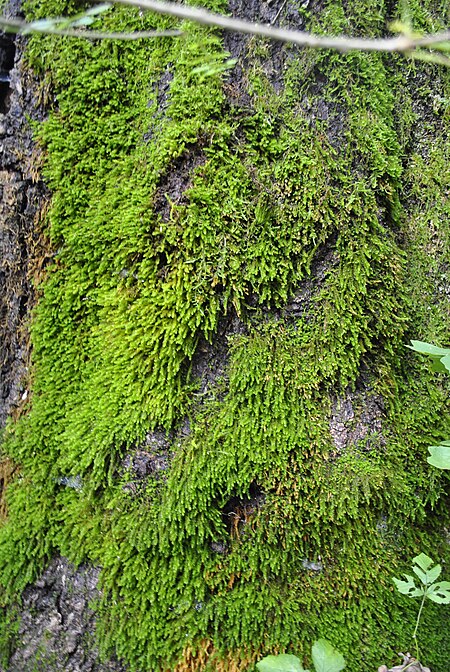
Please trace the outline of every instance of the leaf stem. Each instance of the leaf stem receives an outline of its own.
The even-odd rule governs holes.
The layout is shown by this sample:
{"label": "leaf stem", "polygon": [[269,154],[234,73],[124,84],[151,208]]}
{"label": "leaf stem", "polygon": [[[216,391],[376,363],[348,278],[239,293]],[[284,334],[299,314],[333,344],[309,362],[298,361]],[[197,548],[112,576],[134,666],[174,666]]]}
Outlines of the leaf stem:
{"label": "leaf stem", "polygon": [[417,617],[415,629],[413,634],[413,638],[415,643],[416,651],[416,656],[417,662],[419,659],[419,650],[417,638],[417,633],[423,608],[425,601],[427,593],[427,589],[425,587],[425,589],[420,606]]}

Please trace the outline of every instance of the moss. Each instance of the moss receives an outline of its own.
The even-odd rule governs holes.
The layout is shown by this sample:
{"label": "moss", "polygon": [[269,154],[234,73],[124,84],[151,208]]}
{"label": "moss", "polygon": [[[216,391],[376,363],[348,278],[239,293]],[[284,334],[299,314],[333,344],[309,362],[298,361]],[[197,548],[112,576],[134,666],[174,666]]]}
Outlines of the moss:
{"label": "moss", "polygon": [[10,656],[17,645],[17,636],[20,624],[20,617],[18,609],[10,605],[6,606],[3,602],[0,605],[0,664],[6,667]]}
{"label": "moss", "polygon": [[[202,77],[193,71],[197,64],[225,59],[219,32],[188,25],[183,40],[128,44],[33,38],[29,46],[29,62],[51,82],[58,102],[37,135],[49,154],[44,175],[54,194],[47,228],[55,250],[33,321],[34,387],[30,411],[10,432],[3,450],[22,466],[21,475],[8,489],[9,520],[1,529],[0,564],[5,596],[12,602],[56,550],[77,562],[89,560],[103,566],[99,637],[104,651],[113,646],[134,670],[181,668],[191,659],[199,670],[237,660],[248,666],[263,652],[290,649],[306,657],[312,640],[323,635],[332,640],[354,666],[374,666],[409,642],[414,616],[393,590],[389,576],[421,549],[449,557],[442,540],[446,478],[430,470],[425,460],[428,437],[443,434],[449,423],[443,412],[449,389],[403,351],[407,337],[444,340],[450,323],[444,296],[431,298],[448,254],[448,230],[439,223],[448,206],[441,194],[446,181],[446,115],[441,108],[428,118],[436,147],[425,157],[412,152],[411,119],[422,120],[408,67],[376,54],[289,54],[283,95],[275,95],[264,71],[265,44],[249,41],[251,106],[243,110],[226,101],[223,73]],[[330,433],[331,398],[358,386],[381,394],[386,406],[385,443],[374,440],[366,453],[357,445],[337,454]],[[122,459],[152,428],[174,429],[189,415],[191,436],[173,446],[175,455],[166,482],[151,480],[145,492],[135,499],[123,489]],[[246,324],[246,333],[231,340],[224,392],[198,407],[190,365],[200,339],[214,340],[221,317],[235,313]],[[340,31],[351,16],[351,31],[376,34],[384,28],[385,7],[373,11],[357,0],[351,3],[329,2],[312,25],[321,31]],[[168,27],[172,22],[116,7],[102,18],[107,28]],[[436,613],[430,610],[424,630],[429,664],[445,670]],[[292,297],[314,281],[318,285],[299,318],[288,309]],[[63,13],[64,6],[52,1],[29,7],[38,16]],[[328,260],[319,283],[315,276],[317,260],[326,252]],[[424,25],[438,21],[428,11],[412,8]],[[81,477],[82,490],[64,487],[63,477]],[[431,67],[413,66],[427,78]]]}

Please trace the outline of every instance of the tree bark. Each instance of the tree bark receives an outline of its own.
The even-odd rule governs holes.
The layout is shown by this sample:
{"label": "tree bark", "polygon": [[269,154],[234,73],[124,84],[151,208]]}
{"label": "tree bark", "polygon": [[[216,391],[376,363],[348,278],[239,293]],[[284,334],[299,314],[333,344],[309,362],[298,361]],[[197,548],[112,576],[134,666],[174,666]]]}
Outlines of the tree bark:
{"label": "tree bark", "polygon": [[[416,606],[393,592],[392,579],[422,550],[444,565],[448,561],[446,477],[426,464],[427,446],[448,432],[448,384],[404,348],[410,337],[446,345],[449,327],[448,74],[441,66],[410,62],[397,55],[314,52],[185,23],[183,37],[128,44],[112,41],[92,44],[64,38],[33,36],[22,61],[22,39],[4,101],[5,141],[2,166],[3,202],[3,323],[1,421],[12,412],[2,449],[2,471],[11,470],[1,496],[7,513],[0,532],[0,574],[5,672],[28,670],[251,670],[261,656],[283,650],[299,655],[307,666],[313,640],[326,636],[344,655],[351,670],[396,664],[396,651],[410,647]],[[320,33],[379,37],[401,9],[363,0],[293,3],[232,0],[227,9],[236,17]],[[434,672],[446,672],[449,653],[442,612],[428,604],[421,635],[422,662]],[[117,7],[102,17],[102,30],[176,29],[176,21]],[[428,32],[445,28],[439,2],[410,6],[414,28]],[[32,19],[61,14],[62,5],[49,1],[28,6]],[[22,117],[31,107],[41,123],[34,130],[34,150]],[[27,336],[21,336],[25,319],[31,326],[32,375],[27,373]],[[50,194],[43,232],[37,225],[47,188]],[[210,2],[212,11],[226,11],[227,7]],[[35,101],[39,90],[46,117]]]}

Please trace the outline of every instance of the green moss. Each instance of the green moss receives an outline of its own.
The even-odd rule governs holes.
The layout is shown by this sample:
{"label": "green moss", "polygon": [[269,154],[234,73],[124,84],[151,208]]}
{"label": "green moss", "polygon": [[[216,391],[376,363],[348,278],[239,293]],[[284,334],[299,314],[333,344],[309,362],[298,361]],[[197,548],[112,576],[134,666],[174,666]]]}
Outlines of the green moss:
{"label": "green moss", "polygon": [[[44,175],[53,193],[47,229],[55,251],[33,320],[34,389],[29,412],[9,433],[3,450],[22,466],[21,475],[8,490],[9,519],[0,532],[0,579],[10,604],[56,551],[76,562],[90,560],[103,566],[99,637],[104,652],[111,647],[135,670],[174,668],[187,652],[209,640],[219,664],[230,653],[248,661],[271,650],[290,649],[306,656],[312,640],[322,635],[332,640],[354,666],[375,667],[409,642],[415,616],[394,592],[389,577],[420,550],[448,559],[441,529],[446,518],[445,477],[430,469],[425,460],[430,437],[443,435],[450,422],[443,412],[449,388],[404,351],[410,336],[444,341],[450,325],[444,292],[434,295],[437,279],[445,274],[450,232],[441,222],[449,207],[442,192],[447,180],[447,107],[441,102],[431,116],[420,107],[419,100],[446,100],[445,75],[430,66],[413,66],[424,80],[437,73],[431,92],[416,93],[410,67],[379,55],[288,52],[284,94],[276,95],[265,74],[266,43],[248,41],[250,107],[232,106],[225,98],[222,73],[203,77],[193,71],[197,64],[225,59],[219,32],[187,25],[184,39],[127,44],[33,38],[29,46],[29,62],[42,72],[56,93],[56,107],[37,133],[48,154]],[[379,395],[384,401],[383,442],[374,435],[369,443],[337,451],[329,431],[333,399],[357,388]],[[188,415],[191,435],[173,444],[174,457],[166,481],[151,480],[137,498],[125,492],[122,459],[153,429],[175,430]],[[189,366],[202,338],[213,342],[222,316],[239,314],[247,333],[229,341],[229,364],[219,393],[199,407]],[[313,28],[327,32],[350,28],[355,33],[378,34],[384,27],[386,11],[382,5],[374,12],[356,0],[351,3],[328,2]],[[117,29],[168,27],[172,22],[116,7],[102,18],[105,27]],[[436,612],[430,608],[424,630],[429,665],[445,670]],[[435,144],[428,154],[410,151],[418,136],[409,125],[424,118]],[[63,13],[65,7],[52,1],[30,9],[38,16]],[[300,318],[287,305],[298,291],[307,296]],[[413,9],[424,28],[438,21],[426,11]],[[82,490],[64,487],[62,477],[80,476]],[[310,569],[320,561],[323,571]]]}
{"label": "green moss", "polygon": [[6,606],[3,602],[0,605],[0,664],[5,667],[8,663],[9,658],[17,645],[17,641],[16,637],[18,633],[20,624],[20,616],[17,608],[13,607],[10,605]]}

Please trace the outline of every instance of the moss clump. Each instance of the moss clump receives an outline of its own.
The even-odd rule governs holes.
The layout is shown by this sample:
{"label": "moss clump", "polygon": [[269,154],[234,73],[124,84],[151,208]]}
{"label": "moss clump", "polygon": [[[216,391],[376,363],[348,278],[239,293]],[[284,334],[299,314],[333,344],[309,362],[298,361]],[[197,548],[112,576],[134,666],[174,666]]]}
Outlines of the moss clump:
{"label": "moss clump", "polygon": [[[436,301],[430,320],[424,307],[448,251],[448,229],[432,233],[429,219],[449,207],[440,195],[446,173],[434,173],[446,154],[445,115],[438,111],[433,118],[433,164],[410,152],[411,132],[407,125],[415,103],[407,67],[379,55],[289,54],[283,95],[276,96],[263,70],[264,44],[248,43],[250,106],[244,110],[226,101],[222,73],[203,77],[194,71],[196,64],[226,59],[218,32],[188,25],[183,40],[130,44],[114,43],[88,44],[47,37],[30,41],[29,62],[50,80],[58,103],[37,134],[49,153],[44,175],[54,194],[47,227],[55,252],[33,321],[34,387],[30,412],[9,432],[4,449],[21,467],[21,475],[8,489],[9,519],[0,532],[0,564],[5,603],[13,601],[55,551],[103,566],[99,632],[104,651],[111,647],[135,670],[181,669],[191,661],[200,669],[234,663],[249,667],[262,652],[289,649],[305,654],[312,639],[324,634],[336,643],[352,665],[374,667],[408,639],[414,617],[391,589],[393,569],[421,549],[448,557],[442,538],[445,478],[430,471],[425,460],[427,436],[445,431],[448,420],[442,412],[448,394],[419,363],[406,361],[403,344],[409,335],[444,338],[450,324],[442,300]],[[337,451],[330,432],[331,398],[356,388],[384,398],[383,439]],[[122,459],[153,428],[174,429],[189,414],[191,435],[173,445],[174,457],[166,481],[151,479],[137,498],[124,491]],[[214,340],[220,319],[237,312],[247,331],[230,342],[230,359],[221,394],[198,407],[190,365],[201,339]],[[311,24],[322,31],[341,30],[351,16],[353,30],[376,35],[384,26],[386,9],[370,10],[359,0],[346,8],[331,1]],[[105,28],[169,27],[170,21],[116,8],[102,18]],[[431,610],[426,634],[430,663],[443,672],[436,616]],[[37,17],[62,13],[65,7],[52,1],[28,5]],[[289,301],[309,287],[300,316],[290,309]],[[81,489],[64,486],[68,477],[80,479]],[[422,252],[423,241],[429,241],[433,262]],[[435,86],[444,87],[444,75],[439,70]],[[428,295],[420,297],[424,277]]]}

